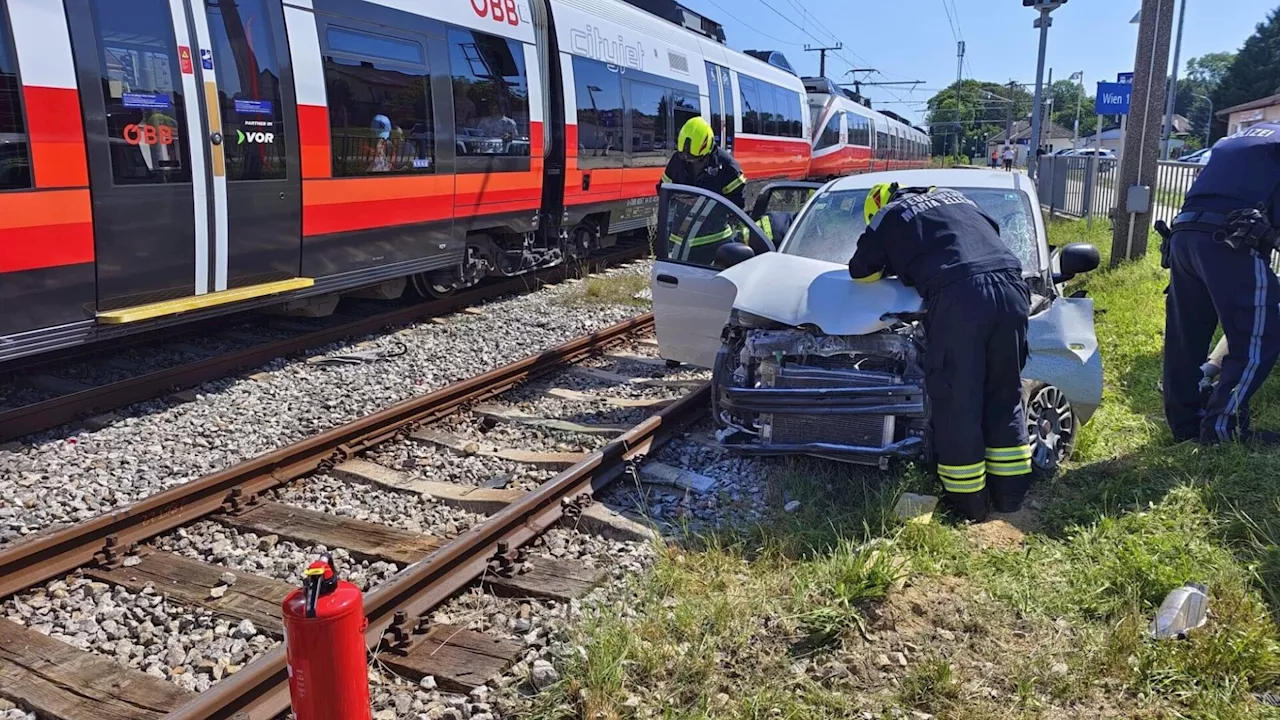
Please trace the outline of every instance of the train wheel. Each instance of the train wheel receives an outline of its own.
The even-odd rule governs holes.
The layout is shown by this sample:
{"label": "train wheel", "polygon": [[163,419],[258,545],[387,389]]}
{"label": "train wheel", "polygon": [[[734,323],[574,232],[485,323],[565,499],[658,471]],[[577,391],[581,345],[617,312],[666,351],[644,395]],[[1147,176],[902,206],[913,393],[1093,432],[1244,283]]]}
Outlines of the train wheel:
{"label": "train wheel", "polygon": [[430,299],[439,299],[447,297],[455,293],[457,288],[453,283],[441,283],[438,277],[420,273],[411,277],[411,282],[414,289],[420,296]]}

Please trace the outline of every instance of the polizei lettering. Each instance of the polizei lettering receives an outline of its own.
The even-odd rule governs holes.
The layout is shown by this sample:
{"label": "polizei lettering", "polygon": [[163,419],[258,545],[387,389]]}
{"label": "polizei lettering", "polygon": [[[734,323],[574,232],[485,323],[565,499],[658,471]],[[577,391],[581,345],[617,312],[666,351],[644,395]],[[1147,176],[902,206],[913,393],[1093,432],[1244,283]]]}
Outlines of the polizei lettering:
{"label": "polizei lettering", "polygon": [[570,29],[571,43],[572,49],[575,53],[621,67],[639,70],[644,70],[644,51],[642,43],[637,41],[633,44],[628,44],[620,33],[615,37],[607,37],[601,33],[600,29],[591,24],[582,29]]}

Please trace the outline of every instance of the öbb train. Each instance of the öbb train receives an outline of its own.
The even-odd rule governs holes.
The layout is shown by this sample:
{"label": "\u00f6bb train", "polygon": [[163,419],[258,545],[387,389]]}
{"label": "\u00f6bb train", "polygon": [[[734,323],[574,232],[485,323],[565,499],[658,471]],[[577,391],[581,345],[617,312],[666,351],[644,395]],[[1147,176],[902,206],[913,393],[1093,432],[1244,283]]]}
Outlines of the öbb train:
{"label": "\u00f6bb train", "polygon": [[898,118],[872,111],[833,86],[810,86],[786,68],[727,48],[719,27],[665,0],[107,0],[0,0],[0,361],[234,310],[277,305],[321,315],[352,290],[390,299],[412,287],[426,295],[443,295],[492,275],[511,276],[572,259],[648,228],[657,209],[654,190],[683,121],[697,114],[707,118],[754,183],[921,165],[928,156],[927,137]]}

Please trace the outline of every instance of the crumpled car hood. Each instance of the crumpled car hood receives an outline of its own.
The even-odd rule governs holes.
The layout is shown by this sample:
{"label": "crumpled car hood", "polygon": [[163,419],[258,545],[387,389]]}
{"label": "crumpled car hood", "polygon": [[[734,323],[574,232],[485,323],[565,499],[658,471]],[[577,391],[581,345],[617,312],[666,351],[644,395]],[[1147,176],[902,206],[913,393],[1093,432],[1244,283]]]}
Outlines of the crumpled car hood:
{"label": "crumpled car hood", "polygon": [[864,335],[883,329],[887,325],[879,319],[886,312],[917,312],[923,306],[919,293],[895,279],[859,284],[850,277],[846,266],[798,256],[769,252],[722,271],[718,276],[736,285],[735,309],[792,326],[813,325],[828,335]]}

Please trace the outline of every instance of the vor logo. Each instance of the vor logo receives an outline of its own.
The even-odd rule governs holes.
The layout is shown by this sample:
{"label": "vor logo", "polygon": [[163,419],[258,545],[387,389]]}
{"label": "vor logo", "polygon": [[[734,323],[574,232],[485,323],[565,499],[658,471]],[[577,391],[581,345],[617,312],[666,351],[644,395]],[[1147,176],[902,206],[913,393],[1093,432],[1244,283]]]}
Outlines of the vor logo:
{"label": "vor logo", "polygon": [[274,133],[257,131],[246,133],[237,129],[237,144],[254,143],[274,143]]}

